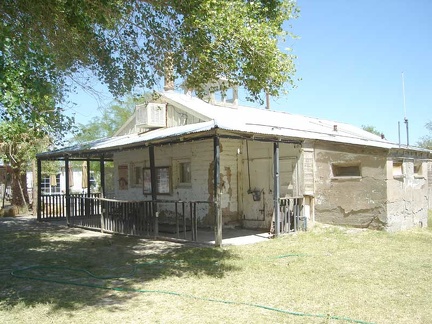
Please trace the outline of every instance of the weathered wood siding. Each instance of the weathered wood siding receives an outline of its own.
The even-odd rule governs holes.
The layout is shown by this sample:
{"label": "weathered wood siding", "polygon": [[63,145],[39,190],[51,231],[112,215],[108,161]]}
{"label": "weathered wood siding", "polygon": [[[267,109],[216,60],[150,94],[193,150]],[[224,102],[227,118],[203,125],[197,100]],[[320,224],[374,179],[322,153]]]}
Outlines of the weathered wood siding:
{"label": "weathered wood siding", "polygon": [[[255,228],[270,229],[272,220],[274,207],[273,194],[274,173],[273,164],[273,143],[249,141],[250,142],[243,141],[240,149],[239,160],[239,196],[240,206],[239,210],[243,226],[250,228]],[[291,197],[301,195],[303,190],[300,187],[302,176],[302,169],[299,163],[301,156],[301,148],[295,145],[281,143],[280,148],[280,197]],[[259,199],[254,198],[254,193],[259,194]]]}
{"label": "weathered wood siding", "polygon": [[[205,140],[201,141],[181,143],[177,144],[155,147],[155,167],[170,167],[171,177],[171,190],[170,194],[157,195],[157,199],[161,200],[202,201],[212,201],[213,187],[213,140]],[[118,179],[118,166],[123,165],[128,165],[130,183],[132,183],[132,170],[133,166],[142,165],[145,169],[150,167],[148,147],[141,150],[128,151],[117,153],[114,155],[115,167],[115,178]],[[117,180],[116,184],[115,195],[117,199],[132,200],[141,200],[146,199],[151,200],[151,194],[143,194],[143,186],[137,187],[128,186],[128,190],[121,190]],[[213,225],[214,221],[211,207],[205,204],[200,204],[198,214],[200,225]],[[190,162],[191,170],[191,184],[184,184],[180,183],[179,174],[179,167],[181,162]],[[162,206],[160,211],[162,217],[170,218],[174,213],[173,204],[168,204],[165,208]]]}

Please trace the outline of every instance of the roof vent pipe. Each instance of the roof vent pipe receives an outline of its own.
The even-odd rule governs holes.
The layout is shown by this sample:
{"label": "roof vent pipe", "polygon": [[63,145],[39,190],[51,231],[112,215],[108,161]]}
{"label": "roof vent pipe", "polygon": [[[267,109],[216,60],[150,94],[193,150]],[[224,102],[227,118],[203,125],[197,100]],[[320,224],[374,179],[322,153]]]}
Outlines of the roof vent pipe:
{"label": "roof vent pipe", "polygon": [[164,63],[164,91],[174,90],[175,89],[174,82],[174,74],[173,57],[171,52],[169,52],[165,54]]}
{"label": "roof vent pipe", "polygon": [[268,92],[266,92],[266,109],[269,110],[270,110],[270,96]]}

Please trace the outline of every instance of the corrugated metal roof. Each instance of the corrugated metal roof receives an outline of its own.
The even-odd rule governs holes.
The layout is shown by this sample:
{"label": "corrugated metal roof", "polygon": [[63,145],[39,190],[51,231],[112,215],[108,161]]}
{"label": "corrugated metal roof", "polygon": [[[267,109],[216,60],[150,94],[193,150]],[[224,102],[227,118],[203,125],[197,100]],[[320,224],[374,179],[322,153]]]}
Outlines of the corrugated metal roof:
{"label": "corrugated metal roof", "polygon": [[[84,153],[95,153],[99,151],[106,151],[136,146],[170,138],[178,137],[200,132],[205,132],[217,128],[225,130],[296,140],[310,139],[376,147],[388,149],[399,148],[398,144],[392,143],[360,128],[349,124],[314,118],[293,114],[243,106],[227,107],[209,104],[195,97],[171,91],[161,93],[161,100],[173,105],[207,118],[206,122],[174,127],[156,129],[142,134],[132,134],[103,139],[81,144],[58,150],[39,154],[39,157],[79,152]],[[409,149],[421,151],[429,151],[410,147]]]}
{"label": "corrugated metal roof", "polygon": [[241,131],[245,132],[301,139],[313,139],[352,144],[370,145],[375,147],[390,148],[397,147],[398,145],[391,143],[377,135],[373,134],[353,125],[332,121],[314,118],[293,114],[243,106],[233,107],[216,106],[205,102],[197,98],[177,93],[173,91],[169,91],[162,94],[170,104],[184,106],[210,118],[214,120],[216,125],[221,129]]}

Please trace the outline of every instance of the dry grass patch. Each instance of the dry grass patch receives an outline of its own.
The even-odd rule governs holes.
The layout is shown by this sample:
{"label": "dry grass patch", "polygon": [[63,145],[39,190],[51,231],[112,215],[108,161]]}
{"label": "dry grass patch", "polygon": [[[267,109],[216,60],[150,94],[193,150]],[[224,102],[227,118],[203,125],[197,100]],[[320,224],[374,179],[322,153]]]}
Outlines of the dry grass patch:
{"label": "dry grass patch", "polygon": [[[426,323],[432,318],[432,295],[429,290],[432,274],[432,228],[421,229],[400,233],[388,233],[319,226],[309,232],[295,234],[253,245],[230,247],[221,249],[197,247],[165,242],[154,242],[135,238],[104,235],[82,235],[80,230],[41,225],[27,226],[6,226],[0,223],[0,235],[2,268],[0,272],[0,322],[41,323],[61,322],[76,323],[86,322],[123,323],[258,323],[266,322],[285,323],[343,323],[353,321],[360,323]],[[28,279],[10,276],[10,269],[23,269],[33,267],[15,274]]]}

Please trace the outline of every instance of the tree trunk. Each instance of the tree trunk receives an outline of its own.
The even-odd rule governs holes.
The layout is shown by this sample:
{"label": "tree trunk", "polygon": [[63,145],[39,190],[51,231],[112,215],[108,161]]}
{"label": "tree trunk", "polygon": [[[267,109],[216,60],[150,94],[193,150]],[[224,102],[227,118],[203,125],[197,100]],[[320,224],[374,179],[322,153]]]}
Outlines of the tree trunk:
{"label": "tree trunk", "polygon": [[27,190],[27,183],[26,174],[21,174],[21,167],[18,165],[12,165],[13,170],[12,177],[12,182],[11,186],[12,192],[12,199],[11,203],[21,209],[27,208],[29,202],[29,198]]}

